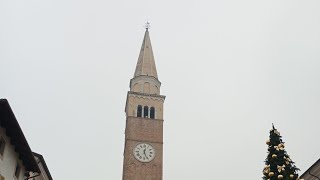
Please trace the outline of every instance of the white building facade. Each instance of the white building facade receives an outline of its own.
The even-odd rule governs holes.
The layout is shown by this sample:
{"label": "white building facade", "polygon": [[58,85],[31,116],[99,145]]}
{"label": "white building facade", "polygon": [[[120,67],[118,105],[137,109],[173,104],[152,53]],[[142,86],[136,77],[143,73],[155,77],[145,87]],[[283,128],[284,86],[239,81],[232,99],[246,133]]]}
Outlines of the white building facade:
{"label": "white building facade", "polygon": [[40,173],[40,170],[30,148],[18,123],[10,107],[8,102],[4,99],[0,99],[0,180],[24,180],[28,178],[30,172]]}
{"label": "white building facade", "polygon": [[5,130],[4,128],[0,128],[1,144],[0,165],[0,176],[1,176],[0,180],[23,180],[24,178],[24,173],[26,172],[25,167],[23,163],[19,158],[19,153],[15,152],[15,148],[14,146],[10,144],[10,137],[6,136]]}

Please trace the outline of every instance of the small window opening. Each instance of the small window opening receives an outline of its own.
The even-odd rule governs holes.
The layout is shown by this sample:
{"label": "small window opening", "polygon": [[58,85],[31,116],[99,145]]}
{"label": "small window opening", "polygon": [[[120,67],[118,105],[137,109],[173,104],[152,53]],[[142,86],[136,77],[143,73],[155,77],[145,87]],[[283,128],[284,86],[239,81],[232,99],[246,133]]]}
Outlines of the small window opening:
{"label": "small window opening", "polygon": [[150,117],[151,119],[155,119],[155,109],[156,108],[152,107],[150,109]]}
{"label": "small window opening", "polygon": [[137,112],[137,117],[142,117],[142,106],[140,105],[138,105]]}
{"label": "small window opening", "polygon": [[149,110],[148,106],[144,106],[144,118],[148,118],[149,114],[148,110]]}
{"label": "small window opening", "polygon": [[0,157],[2,157],[4,152],[5,144],[4,138],[2,137],[0,137]]}
{"label": "small window opening", "polygon": [[15,171],[15,174],[14,174],[17,179],[19,178],[21,168],[19,164],[17,163]]}

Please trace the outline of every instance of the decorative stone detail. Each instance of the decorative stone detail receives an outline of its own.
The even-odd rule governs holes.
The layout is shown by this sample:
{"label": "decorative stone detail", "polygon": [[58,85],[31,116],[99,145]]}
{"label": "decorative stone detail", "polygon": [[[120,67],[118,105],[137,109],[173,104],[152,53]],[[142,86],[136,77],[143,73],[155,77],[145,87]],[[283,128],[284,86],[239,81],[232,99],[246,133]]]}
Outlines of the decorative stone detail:
{"label": "decorative stone detail", "polygon": [[166,96],[154,94],[142,93],[138,92],[128,91],[128,95],[130,96],[137,97],[145,98],[146,97],[150,97],[157,98],[157,100],[161,100],[164,101],[166,97]]}

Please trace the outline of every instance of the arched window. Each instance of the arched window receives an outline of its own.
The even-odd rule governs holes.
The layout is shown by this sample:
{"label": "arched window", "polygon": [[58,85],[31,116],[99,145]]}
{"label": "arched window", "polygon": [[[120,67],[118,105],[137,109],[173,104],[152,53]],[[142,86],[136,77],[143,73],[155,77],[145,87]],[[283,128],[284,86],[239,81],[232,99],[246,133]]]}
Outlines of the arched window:
{"label": "arched window", "polygon": [[142,117],[142,106],[140,105],[138,105],[137,112],[137,117]]}
{"label": "arched window", "polygon": [[148,118],[149,113],[149,109],[148,106],[144,106],[144,116],[142,117]]}
{"label": "arched window", "polygon": [[150,117],[151,119],[155,119],[155,109],[156,108],[152,107],[150,109]]}

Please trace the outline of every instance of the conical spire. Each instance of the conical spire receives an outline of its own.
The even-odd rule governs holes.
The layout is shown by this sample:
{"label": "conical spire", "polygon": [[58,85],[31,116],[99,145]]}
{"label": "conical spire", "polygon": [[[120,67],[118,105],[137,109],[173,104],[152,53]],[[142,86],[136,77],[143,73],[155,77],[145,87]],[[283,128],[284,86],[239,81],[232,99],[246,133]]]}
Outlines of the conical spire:
{"label": "conical spire", "polygon": [[150,76],[157,78],[158,78],[157,73],[154,57],[149,34],[149,28],[147,25],[143,41],[140,52],[134,75],[134,77],[141,76],[141,75]]}

